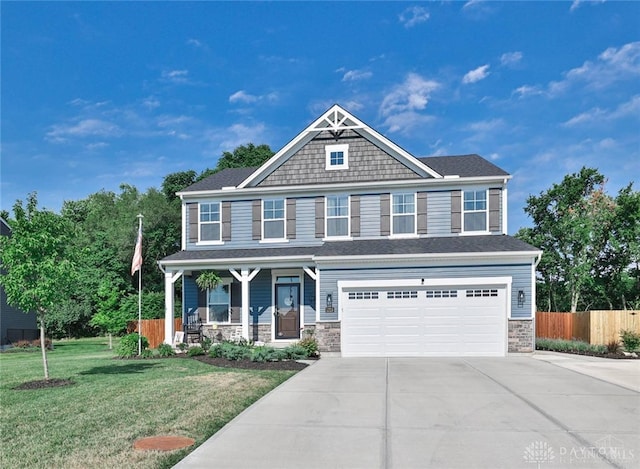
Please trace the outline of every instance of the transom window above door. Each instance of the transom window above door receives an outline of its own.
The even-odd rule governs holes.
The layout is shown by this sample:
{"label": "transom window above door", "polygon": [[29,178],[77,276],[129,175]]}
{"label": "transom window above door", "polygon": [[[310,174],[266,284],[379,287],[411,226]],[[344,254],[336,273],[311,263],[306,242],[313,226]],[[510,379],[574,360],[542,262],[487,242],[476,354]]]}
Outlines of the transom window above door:
{"label": "transom window above door", "polygon": [[221,237],[220,208],[220,202],[213,202],[209,203],[199,203],[199,241],[220,241]]}
{"label": "transom window above door", "polygon": [[263,239],[285,239],[285,199],[268,199],[263,201]]}
{"label": "transom window above door", "polygon": [[487,205],[487,190],[473,190],[471,191],[464,191],[463,206],[463,231],[487,231],[487,218],[488,214]]}
{"label": "transom window above door", "polygon": [[415,194],[411,193],[407,193],[403,194],[392,194],[392,235],[415,234],[415,225],[416,212],[415,205]]}
{"label": "transom window above door", "polygon": [[348,144],[338,144],[334,145],[328,145],[325,147],[326,157],[326,169],[329,170],[348,169]]}
{"label": "transom window above door", "polygon": [[349,196],[345,195],[326,196],[326,233],[327,237],[345,237],[349,236]]}

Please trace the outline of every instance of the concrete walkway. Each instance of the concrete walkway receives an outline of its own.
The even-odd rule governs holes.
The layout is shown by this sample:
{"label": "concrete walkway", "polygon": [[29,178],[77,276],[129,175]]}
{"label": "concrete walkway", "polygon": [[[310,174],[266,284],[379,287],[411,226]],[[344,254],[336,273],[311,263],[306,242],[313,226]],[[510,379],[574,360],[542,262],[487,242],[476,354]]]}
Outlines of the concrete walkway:
{"label": "concrete walkway", "polygon": [[178,464],[176,468],[394,468],[398,469],[427,468],[635,468],[640,467],[640,393],[558,366],[560,361],[524,356],[504,358],[349,359],[345,358],[325,358],[296,375],[245,411]]}

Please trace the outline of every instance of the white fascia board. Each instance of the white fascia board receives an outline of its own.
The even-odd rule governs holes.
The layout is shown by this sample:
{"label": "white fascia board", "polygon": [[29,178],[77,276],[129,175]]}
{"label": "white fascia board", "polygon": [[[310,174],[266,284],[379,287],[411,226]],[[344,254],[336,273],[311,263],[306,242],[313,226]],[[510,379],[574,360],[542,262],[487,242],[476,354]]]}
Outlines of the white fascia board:
{"label": "white fascia board", "polygon": [[278,257],[260,257],[236,259],[231,258],[221,259],[208,259],[186,260],[159,261],[160,265],[169,267],[180,266],[186,268],[202,267],[205,266],[231,268],[243,266],[260,267],[268,268],[275,265],[298,263],[303,263],[307,266],[312,260],[312,256],[282,256]]}
{"label": "white fascia board", "polygon": [[447,286],[466,285],[470,286],[479,285],[501,285],[510,286],[512,283],[512,277],[462,277],[458,278],[429,278],[422,279],[418,278],[408,279],[376,280],[352,280],[338,281],[338,289],[342,290],[346,288],[365,288],[369,289],[379,287],[397,287],[410,286],[419,287],[423,286],[427,287],[432,286]]}
{"label": "white fascia board", "polygon": [[396,190],[400,188],[412,189],[417,188],[425,190],[432,189],[445,190],[447,185],[453,190],[468,185],[490,185],[498,183],[503,184],[506,178],[510,180],[511,176],[484,176],[486,177],[450,178],[434,178],[382,181],[374,181],[362,182],[317,184],[311,185],[257,187],[238,188],[232,191],[224,190],[185,192],[179,194],[182,200],[206,197],[223,197],[227,200],[232,196],[237,198],[250,196],[255,198],[257,194],[277,194],[316,195],[321,192],[332,191],[348,191],[353,194],[359,191],[388,190]]}
{"label": "white fascia board", "polygon": [[388,264],[407,263],[414,264],[426,261],[484,261],[510,261],[508,260],[519,261],[526,260],[532,263],[538,256],[541,251],[500,251],[496,252],[449,253],[396,254],[380,255],[344,256],[314,256],[313,259],[318,265],[327,264],[334,264],[351,265],[355,264],[362,265],[376,263]]}

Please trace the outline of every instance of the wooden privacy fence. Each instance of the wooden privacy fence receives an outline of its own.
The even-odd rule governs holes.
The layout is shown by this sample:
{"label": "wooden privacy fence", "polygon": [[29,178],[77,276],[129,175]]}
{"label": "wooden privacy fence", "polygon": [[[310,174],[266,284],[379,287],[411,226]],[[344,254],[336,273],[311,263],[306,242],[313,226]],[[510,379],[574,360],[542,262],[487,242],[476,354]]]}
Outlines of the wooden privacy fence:
{"label": "wooden privacy fence", "polygon": [[576,313],[552,312],[536,312],[536,337],[541,338],[577,339],[593,344],[605,345],[614,340],[620,341],[620,331],[624,329],[640,333],[640,312],[633,310],[596,310]]}
{"label": "wooden privacy fence", "polygon": [[[160,344],[164,342],[165,332],[164,327],[165,323],[165,319],[153,319],[149,320],[141,320],[141,335],[148,339],[150,348],[157,348]],[[174,331],[182,331],[182,318],[174,318]],[[128,324],[130,324],[132,332],[137,332],[138,321],[133,321]]]}

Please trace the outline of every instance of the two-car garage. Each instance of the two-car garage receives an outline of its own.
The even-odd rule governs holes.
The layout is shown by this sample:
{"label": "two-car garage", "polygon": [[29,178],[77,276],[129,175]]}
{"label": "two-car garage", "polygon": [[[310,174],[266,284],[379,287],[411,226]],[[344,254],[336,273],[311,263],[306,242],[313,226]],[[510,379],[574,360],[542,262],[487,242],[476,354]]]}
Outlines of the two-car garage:
{"label": "two-car garage", "polygon": [[493,278],[448,281],[426,285],[424,281],[416,280],[380,282],[376,285],[367,285],[361,281],[341,282],[340,289],[341,317],[341,348],[343,357],[386,356],[416,357],[421,356],[506,356],[508,301],[511,278]]}

